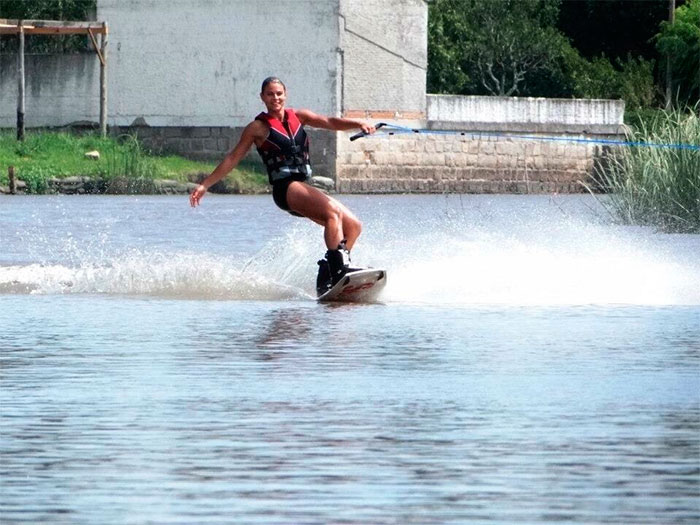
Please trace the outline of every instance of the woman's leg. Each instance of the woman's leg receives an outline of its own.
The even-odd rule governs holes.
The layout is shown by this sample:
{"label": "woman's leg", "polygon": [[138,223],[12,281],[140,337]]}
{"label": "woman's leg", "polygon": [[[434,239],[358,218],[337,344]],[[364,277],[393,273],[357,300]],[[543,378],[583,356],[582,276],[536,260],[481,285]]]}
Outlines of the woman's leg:
{"label": "woman's leg", "polygon": [[355,215],[341,203],[317,189],[304,183],[296,181],[290,184],[287,191],[287,203],[290,209],[310,219],[324,227],[324,238],[327,247],[332,250],[336,249],[342,240],[346,239],[346,246],[349,251],[361,233],[362,225]]}

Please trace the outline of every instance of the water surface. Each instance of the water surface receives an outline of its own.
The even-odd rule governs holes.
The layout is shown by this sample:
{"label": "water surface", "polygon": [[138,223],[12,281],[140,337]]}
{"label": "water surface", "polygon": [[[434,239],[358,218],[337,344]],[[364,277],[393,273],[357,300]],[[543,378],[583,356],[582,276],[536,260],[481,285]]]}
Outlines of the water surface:
{"label": "water surface", "polygon": [[268,197],[208,197],[201,208],[192,211],[183,197],[0,197],[0,509],[1,523],[532,523],[557,522],[694,523],[700,519],[700,238],[614,224],[592,197],[448,196],[342,196],[363,220],[365,231],[352,256],[356,263],[388,268],[388,284],[378,305],[321,305],[312,300],[316,261],[324,252],[320,228],[279,212]]}

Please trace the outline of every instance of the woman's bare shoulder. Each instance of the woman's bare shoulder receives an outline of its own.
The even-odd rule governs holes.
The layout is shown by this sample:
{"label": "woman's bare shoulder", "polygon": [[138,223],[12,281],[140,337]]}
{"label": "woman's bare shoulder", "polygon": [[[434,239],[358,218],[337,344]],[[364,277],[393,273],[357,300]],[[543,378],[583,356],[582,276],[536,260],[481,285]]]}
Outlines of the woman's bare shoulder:
{"label": "woman's bare shoulder", "polygon": [[263,122],[256,119],[249,123],[244,129],[243,133],[252,137],[257,138],[265,139],[269,132],[268,126]]}

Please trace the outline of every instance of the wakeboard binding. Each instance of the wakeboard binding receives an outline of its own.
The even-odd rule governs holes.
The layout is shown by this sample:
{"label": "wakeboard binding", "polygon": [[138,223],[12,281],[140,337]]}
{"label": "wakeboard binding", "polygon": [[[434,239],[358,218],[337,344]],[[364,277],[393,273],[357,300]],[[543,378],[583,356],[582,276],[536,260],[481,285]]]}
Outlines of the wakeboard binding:
{"label": "wakeboard binding", "polygon": [[322,295],[328,291],[344,277],[347,273],[360,270],[362,268],[355,268],[350,266],[351,261],[349,252],[346,247],[346,240],[342,240],[337,249],[326,251],[325,258],[318,261],[319,268],[316,287],[318,296]]}

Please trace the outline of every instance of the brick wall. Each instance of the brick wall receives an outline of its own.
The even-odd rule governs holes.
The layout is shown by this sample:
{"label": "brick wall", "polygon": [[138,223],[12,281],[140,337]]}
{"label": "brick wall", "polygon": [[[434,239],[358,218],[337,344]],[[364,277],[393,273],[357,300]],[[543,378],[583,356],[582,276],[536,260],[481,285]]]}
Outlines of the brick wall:
{"label": "brick wall", "polygon": [[[382,120],[407,127],[423,128],[431,132],[464,131],[463,135],[456,133],[443,134],[431,133],[386,135],[381,133],[352,142],[339,134],[336,170],[336,189],[342,192],[437,192],[518,193],[579,192],[585,191],[584,184],[591,183],[604,148],[592,142],[598,139],[622,139],[624,102],[611,100],[591,100],[427,95],[427,120],[407,120],[417,116],[366,112],[365,118],[373,123]],[[567,139],[584,139],[588,142],[576,142]]]}
{"label": "brick wall", "polygon": [[[236,145],[244,128],[240,127],[206,126],[202,127],[170,126],[165,127],[136,125],[128,127],[114,127],[109,129],[112,134],[136,134],[145,147],[158,154],[176,154],[196,160],[211,161],[217,162],[223,159],[224,155]],[[333,178],[336,161],[336,138],[334,133],[308,129],[311,142],[311,157],[314,174]],[[253,146],[246,157],[256,161],[260,158]]]}
{"label": "brick wall", "polygon": [[582,182],[589,182],[601,149],[594,144],[525,140],[500,136],[471,136],[418,134],[366,138],[352,142],[341,140],[342,150],[338,157],[336,187],[338,191],[350,193],[421,192],[514,193],[585,192]]}
{"label": "brick wall", "polygon": [[176,154],[197,160],[211,160],[220,159],[229,149],[235,145],[243,128],[237,128],[218,126],[192,127],[180,126],[137,126],[109,128],[112,134],[136,134],[142,143],[147,147],[158,154],[164,153]]}

